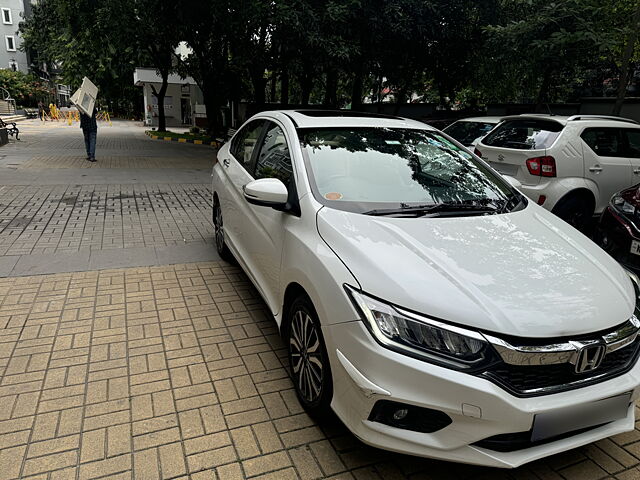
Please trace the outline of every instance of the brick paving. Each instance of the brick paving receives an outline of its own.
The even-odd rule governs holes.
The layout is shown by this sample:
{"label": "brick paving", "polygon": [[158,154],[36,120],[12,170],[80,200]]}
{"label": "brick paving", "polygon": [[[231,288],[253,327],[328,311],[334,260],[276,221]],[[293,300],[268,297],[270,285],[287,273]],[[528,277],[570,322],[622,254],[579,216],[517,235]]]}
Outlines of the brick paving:
{"label": "brick paving", "polygon": [[[541,480],[640,479],[640,429],[508,471],[467,466],[400,455],[367,447],[352,436],[335,417],[314,421],[301,410],[288,376],[286,354],[273,319],[239,267],[218,261],[0,278],[0,480],[27,479],[243,479],[536,479]],[[113,128],[101,126],[97,144],[104,161],[94,165],[81,163],[82,140],[77,128],[34,121],[21,124],[24,140],[0,148],[0,263],[18,253],[24,258],[58,257],[87,249],[125,254],[140,246],[211,244],[209,175],[211,148],[150,140],[135,125],[115,122]]]}
{"label": "brick paving", "polygon": [[85,156],[80,156],[74,157],[62,155],[38,155],[33,157],[29,160],[17,166],[17,168],[38,169],[42,168],[53,169],[66,169],[77,168],[84,169],[123,168],[175,168],[176,166],[187,169],[201,167],[203,162],[196,159],[185,159],[177,162],[172,158],[156,158],[144,156],[137,156],[133,155],[125,157],[112,155],[100,156],[98,161],[94,163],[86,161]]}
{"label": "brick paving", "polygon": [[516,478],[563,479],[604,478],[615,474],[619,479],[639,478],[640,431],[625,434],[512,471],[479,468],[403,456],[363,446],[333,417],[317,424],[302,411],[288,377],[286,353],[275,326],[254,289],[238,268],[222,262],[200,263],[0,279],[0,466],[0,479],[27,478],[181,478],[190,475],[193,479],[264,478],[357,478]]}
{"label": "brick paving", "polygon": [[166,246],[190,243],[205,243],[210,241],[213,234],[211,222],[211,194],[209,186],[201,184],[181,185],[140,185],[110,185],[0,186],[0,255],[19,255],[35,253],[71,252],[91,249],[107,249],[146,246]]}

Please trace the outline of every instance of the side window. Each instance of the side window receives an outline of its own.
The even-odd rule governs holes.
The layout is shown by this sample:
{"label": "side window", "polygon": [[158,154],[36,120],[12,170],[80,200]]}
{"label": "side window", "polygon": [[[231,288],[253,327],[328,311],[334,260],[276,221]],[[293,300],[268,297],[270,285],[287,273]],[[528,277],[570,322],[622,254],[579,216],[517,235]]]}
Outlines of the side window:
{"label": "side window", "polygon": [[581,137],[584,141],[597,156],[624,157],[625,153],[620,129],[614,128],[588,128],[582,133]]}
{"label": "side window", "polygon": [[625,132],[628,148],[628,156],[632,158],[640,158],[640,129],[626,129]]}
{"label": "side window", "polygon": [[253,150],[254,150],[264,122],[260,120],[256,120],[243,127],[236,135],[230,148],[232,155],[246,168],[250,167]]}
{"label": "side window", "polygon": [[290,154],[283,130],[278,126],[270,122],[267,127],[267,131],[261,146],[256,163],[254,178],[258,179],[263,178],[278,178],[286,185],[288,185],[292,175],[292,167]]}

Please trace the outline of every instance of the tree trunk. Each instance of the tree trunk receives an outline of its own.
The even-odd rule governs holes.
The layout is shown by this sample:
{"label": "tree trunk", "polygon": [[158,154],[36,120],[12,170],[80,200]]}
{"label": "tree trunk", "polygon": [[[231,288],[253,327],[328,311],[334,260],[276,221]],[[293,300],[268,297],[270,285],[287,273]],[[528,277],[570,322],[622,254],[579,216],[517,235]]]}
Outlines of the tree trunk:
{"label": "tree trunk", "polygon": [[309,103],[310,95],[313,88],[313,75],[309,72],[305,72],[300,80],[301,96],[300,102],[303,106],[307,106]]}
{"label": "tree trunk", "polygon": [[640,27],[640,3],[638,3],[633,16],[631,28],[623,54],[618,90],[616,100],[613,109],[612,114],[616,116],[620,115],[624,100],[629,79],[630,62],[633,55],[636,43],[638,39],[638,30]]}
{"label": "tree trunk", "polygon": [[157,98],[158,110],[158,132],[166,132],[166,119],[164,107],[164,102],[166,93],[168,86],[168,77],[169,73],[168,70],[161,70],[160,72],[162,80],[162,84],[160,90],[156,91],[155,87],[152,84],[152,94]]}
{"label": "tree trunk", "polygon": [[363,71],[361,61],[356,70],[353,81],[352,88],[352,93],[351,106],[352,110],[356,110],[360,109],[362,105],[363,89]]}
{"label": "tree trunk", "polygon": [[283,66],[281,73],[281,82],[280,103],[284,106],[289,105],[289,74],[287,66]]}
{"label": "tree trunk", "polygon": [[535,112],[539,113],[543,111],[543,106],[547,97],[548,92],[551,82],[551,77],[552,71],[551,67],[547,67],[544,72],[542,82],[538,94],[535,108]]}
{"label": "tree trunk", "polygon": [[395,101],[396,100],[394,108],[394,115],[398,115],[400,108],[402,104],[406,103],[406,95],[407,89],[405,88],[400,88],[397,92]]}
{"label": "tree trunk", "polygon": [[208,133],[215,138],[217,136],[223,135],[222,122],[221,120],[220,109],[222,102],[217,91],[215,82],[211,82],[210,86],[205,80],[202,86],[204,103],[206,108],[206,112],[208,124]]}
{"label": "tree trunk", "polygon": [[265,102],[265,93],[266,81],[263,75],[258,74],[254,74],[252,77],[252,81],[254,89],[254,101],[257,107],[257,108],[261,108]]}
{"label": "tree trunk", "polygon": [[269,102],[272,103],[276,103],[277,80],[277,76],[275,72],[273,72],[271,77],[270,86],[270,95]]}
{"label": "tree trunk", "polygon": [[331,68],[326,71],[326,78],[325,91],[323,103],[326,106],[333,108],[337,108],[337,94],[338,74],[336,70]]}

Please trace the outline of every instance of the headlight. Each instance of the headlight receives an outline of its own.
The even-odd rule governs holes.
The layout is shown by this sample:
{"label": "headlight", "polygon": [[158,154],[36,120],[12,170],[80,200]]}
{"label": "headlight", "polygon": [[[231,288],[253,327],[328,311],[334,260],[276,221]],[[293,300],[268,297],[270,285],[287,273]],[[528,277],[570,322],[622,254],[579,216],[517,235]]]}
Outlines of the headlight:
{"label": "headlight", "polygon": [[636,310],[637,312],[640,306],[640,279],[637,274],[626,269],[625,270],[626,272],[630,278],[632,282],[634,288],[636,301]]}
{"label": "headlight", "polygon": [[636,210],[635,206],[629,203],[621,196],[616,194],[612,197],[611,201],[611,205],[617,210],[625,214],[631,215],[635,215]]}
{"label": "headlight", "polygon": [[378,342],[390,349],[459,370],[471,370],[485,366],[494,359],[492,348],[480,333],[453,326],[419,315],[405,311],[347,287],[348,291],[361,313],[366,325]]}

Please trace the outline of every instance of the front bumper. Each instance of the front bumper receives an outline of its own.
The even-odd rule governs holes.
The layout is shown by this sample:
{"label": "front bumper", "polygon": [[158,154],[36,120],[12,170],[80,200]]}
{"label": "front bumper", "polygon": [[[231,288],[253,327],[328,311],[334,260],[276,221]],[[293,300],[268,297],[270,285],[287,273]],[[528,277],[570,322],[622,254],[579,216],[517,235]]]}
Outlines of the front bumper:
{"label": "front bumper", "polygon": [[[331,363],[334,385],[332,408],[352,432],[365,443],[388,450],[420,456],[488,466],[512,468],[537,459],[583,445],[634,428],[634,402],[640,393],[640,361],[627,373],[608,381],[567,392],[529,398],[517,398],[485,379],[441,367],[396,353],[378,345],[360,321],[326,326],[323,330]],[[591,402],[621,394],[632,391],[631,402],[626,417],[566,438],[511,452],[500,452],[479,447],[472,444],[493,436],[530,430],[535,415]],[[368,419],[373,406],[379,400],[389,400],[445,412],[453,422],[441,430],[431,433],[421,433],[389,426]]]}

